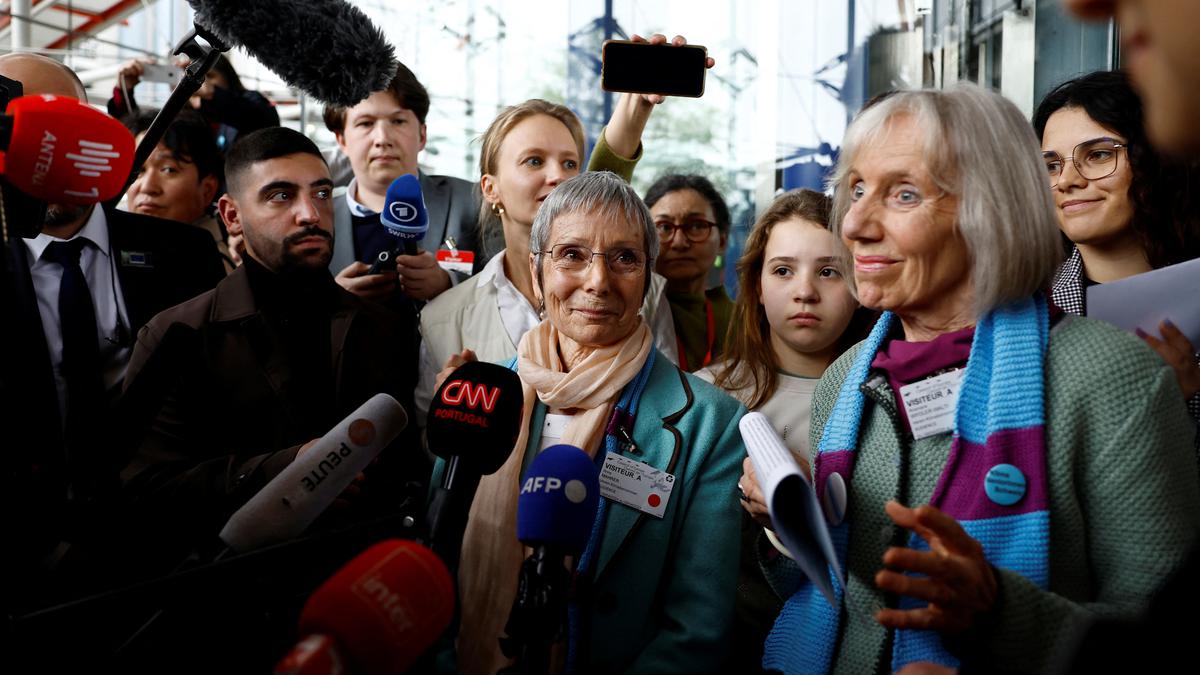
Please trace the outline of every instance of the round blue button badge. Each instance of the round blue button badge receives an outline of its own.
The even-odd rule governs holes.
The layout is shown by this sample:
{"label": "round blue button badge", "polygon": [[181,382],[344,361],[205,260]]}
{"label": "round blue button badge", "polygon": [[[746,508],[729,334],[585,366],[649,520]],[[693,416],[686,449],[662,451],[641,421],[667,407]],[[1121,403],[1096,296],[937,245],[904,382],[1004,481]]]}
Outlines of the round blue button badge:
{"label": "round blue button badge", "polygon": [[1027,481],[1022,471],[1014,465],[1008,464],[999,464],[992,467],[985,476],[985,490],[988,498],[998,505],[1007,506],[1014,505],[1022,499],[1026,491]]}

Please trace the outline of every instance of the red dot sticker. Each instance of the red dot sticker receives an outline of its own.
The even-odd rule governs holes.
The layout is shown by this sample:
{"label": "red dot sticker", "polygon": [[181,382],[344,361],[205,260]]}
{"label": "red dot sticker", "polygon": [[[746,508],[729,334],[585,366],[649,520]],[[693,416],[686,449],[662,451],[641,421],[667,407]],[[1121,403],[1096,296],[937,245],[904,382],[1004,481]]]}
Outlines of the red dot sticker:
{"label": "red dot sticker", "polygon": [[661,503],[661,499],[659,495],[655,494],[650,494],[647,499],[648,504],[653,508],[657,508]]}

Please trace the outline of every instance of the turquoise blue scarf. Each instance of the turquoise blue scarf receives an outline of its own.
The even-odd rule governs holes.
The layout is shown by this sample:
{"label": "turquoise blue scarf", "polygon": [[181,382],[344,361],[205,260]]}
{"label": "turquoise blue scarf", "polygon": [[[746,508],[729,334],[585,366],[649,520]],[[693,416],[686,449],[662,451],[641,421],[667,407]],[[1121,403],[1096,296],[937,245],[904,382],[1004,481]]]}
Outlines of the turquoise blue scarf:
{"label": "turquoise blue scarf", "polygon": [[[1015,571],[1044,589],[1048,582],[1049,515],[1044,432],[1044,360],[1049,331],[1049,314],[1045,299],[1040,294],[989,312],[977,325],[956,408],[951,452],[929,503],[956,519],[968,534],[981,543],[988,561],[994,566]],[[845,590],[831,571],[838,607],[832,607],[812,583],[805,583],[785,604],[765,645],[763,667],[790,673],[829,673],[842,617]],[[845,379],[818,446],[814,469],[816,489],[822,500],[829,477],[837,473],[849,486],[854,467],[865,398],[862,388],[874,358],[892,328],[894,315],[885,311],[857,355]],[[890,672],[916,661],[926,661],[957,668],[960,661],[948,652],[936,631],[898,630],[895,635]],[[851,524],[844,521],[830,528],[835,550],[844,571]],[[900,609],[917,609],[926,603],[907,597],[900,600]],[[908,547],[928,551],[928,543],[910,533]],[[1014,476],[1024,478],[1024,489],[1010,490]]]}

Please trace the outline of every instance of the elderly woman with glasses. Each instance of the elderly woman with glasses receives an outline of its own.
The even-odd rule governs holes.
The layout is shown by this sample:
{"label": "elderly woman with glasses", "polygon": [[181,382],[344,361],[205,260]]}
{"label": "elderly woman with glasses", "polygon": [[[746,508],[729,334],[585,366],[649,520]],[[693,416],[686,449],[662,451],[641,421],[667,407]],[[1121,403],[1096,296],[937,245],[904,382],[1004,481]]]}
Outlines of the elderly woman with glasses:
{"label": "elderly woman with glasses", "polygon": [[[764,667],[791,673],[891,673],[919,663],[927,671],[961,668],[1001,672],[1043,672],[1070,629],[1094,615],[1133,614],[1182,563],[1200,526],[1200,496],[1190,423],[1174,373],[1142,341],[1105,324],[1056,311],[1044,294],[1061,258],[1056,218],[1036,137],[1018,109],[1004,98],[967,84],[949,90],[898,92],[863,110],[847,130],[835,174],[832,225],[850,249],[859,301],[884,311],[868,338],[833,363],[814,393],[810,440],[816,449],[812,478],[844,577],[831,573],[832,603],[807,578],[794,588],[765,645]],[[759,488],[742,476],[751,500],[762,501]]]}
{"label": "elderly woman with glasses", "polygon": [[545,319],[523,337],[512,363],[524,386],[526,416],[514,453],[498,472],[482,479],[470,510],[458,576],[463,618],[457,642],[459,672],[494,672],[507,664],[497,645],[513,602],[524,549],[516,538],[515,514],[521,477],[536,453],[559,442],[577,446],[593,457],[598,471],[607,459],[638,467],[631,474],[670,476],[673,489],[638,502],[603,491],[587,550],[574,562],[573,611],[564,652],[570,656],[569,670],[601,673],[712,672],[721,665],[732,618],[739,549],[739,515],[735,490],[744,449],[736,423],[746,410],[730,396],[679,369],[654,348],[652,333],[639,313],[647,289],[658,242],[651,215],[631,187],[610,172],[589,172],[556,186],[533,221],[528,266]]}
{"label": "elderly woman with glasses", "polygon": [[709,287],[709,274],[725,246],[730,226],[730,215],[726,203],[709,180],[699,175],[668,174],[659,178],[647,190],[644,200],[649,208],[659,235],[660,247],[655,270],[666,279],[666,297],[671,309],[678,346],[680,368],[690,372],[720,362],[734,305],[721,284]]}
{"label": "elderly woman with glasses", "polygon": [[[1055,277],[1051,297],[1054,303],[1071,314],[1087,315],[1086,292],[1088,287],[1200,257],[1200,209],[1193,193],[1200,187],[1200,176],[1194,164],[1184,164],[1160,156],[1146,139],[1141,101],[1124,72],[1102,70],[1060,84],[1042,100],[1032,120],[1038,135],[1061,230],[1072,243],[1071,253]],[[1148,334],[1143,337],[1174,368],[1194,419],[1200,421],[1200,369],[1192,343],[1168,320],[1158,327],[1162,339]]]}

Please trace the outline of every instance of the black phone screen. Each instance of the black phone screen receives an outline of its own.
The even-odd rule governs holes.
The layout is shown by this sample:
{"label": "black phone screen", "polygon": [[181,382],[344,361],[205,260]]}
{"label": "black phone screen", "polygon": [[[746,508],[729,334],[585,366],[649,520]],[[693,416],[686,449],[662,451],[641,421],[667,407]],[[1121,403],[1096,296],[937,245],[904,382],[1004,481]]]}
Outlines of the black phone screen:
{"label": "black phone screen", "polygon": [[707,53],[705,48],[698,46],[686,46],[680,47],[620,41],[607,41],[602,47],[602,88],[607,91],[658,94],[674,96],[701,97],[704,91]]}

